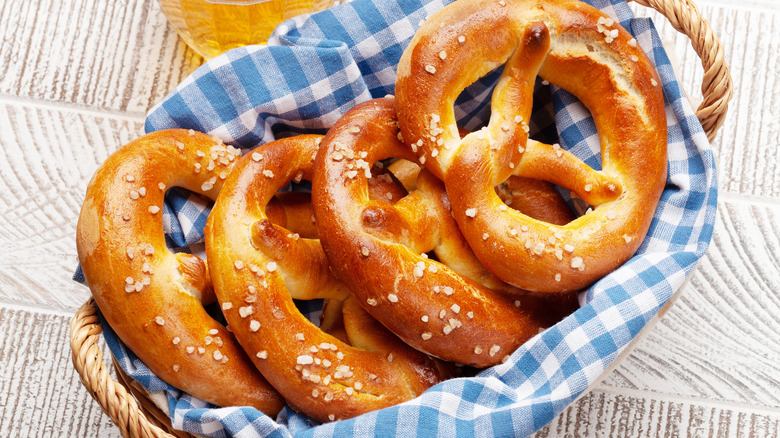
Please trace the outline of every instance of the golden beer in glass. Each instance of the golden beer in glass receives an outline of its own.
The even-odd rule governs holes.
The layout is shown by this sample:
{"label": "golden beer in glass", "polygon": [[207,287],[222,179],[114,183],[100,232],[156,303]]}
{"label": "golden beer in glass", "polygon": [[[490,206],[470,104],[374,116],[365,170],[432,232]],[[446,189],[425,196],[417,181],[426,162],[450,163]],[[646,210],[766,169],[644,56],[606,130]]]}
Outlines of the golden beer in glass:
{"label": "golden beer in glass", "polygon": [[193,49],[205,58],[210,59],[230,49],[246,45],[265,43],[275,27],[283,21],[300,14],[318,11],[330,7],[335,0],[159,0],[162,11],[182,39]]}

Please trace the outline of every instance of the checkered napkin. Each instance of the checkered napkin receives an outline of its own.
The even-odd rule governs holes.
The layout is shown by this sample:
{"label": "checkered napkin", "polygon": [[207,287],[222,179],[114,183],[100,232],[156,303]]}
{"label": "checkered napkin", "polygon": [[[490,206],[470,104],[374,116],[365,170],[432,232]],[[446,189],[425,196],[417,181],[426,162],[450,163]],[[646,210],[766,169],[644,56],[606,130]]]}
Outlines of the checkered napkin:
{"label": "checkered napkin", "polygon": [[[705,252],[711,238],[716,209],[716,175],[710,146],[672,71],[671,66],[650,20],[634,18],[623,1],[593,0],[588,1],[612,16],[633,34],[655,64],[662,80],[668,121],[669,173],[667,184],[648,235],[634,258],[580,295],[581,309],[524,344],[503,364],[484,370],[477,377],[453,379],[435,386],[414,400],[349,420],[319,425],[286,407],[275,420],[251,408],[214,408],[165,384],[131,354],[104,323],[107,344],[123,368],[137,381],[166,401],[174,427],[208,436],[344,436],[353,435],[524,436],[541,428],[588,388],[671,297]],[[281,136],[309,132],[322,133],[356,103],[394,93],[395,69],[402,52],[421,22],[451,0],[359,0],[307,17],[298,17],[279,26],[267,45],[234,49],[199,68],[148,114],[146,131],[178,127],[207,132],[246,150]],[[600,169],[599,144],[595,126],[587,111],[573,96],[555,87],[538,84],[531,136],[547,143],[559,143],[596,169]],[[164,212],[169,247],[197,252],[202,246],[202,231],[210,205],[183,191],[169,191]],[[499,73],[490,74],[466,90],[457,101],[456,114],[463,126],[473,130],[488,119],[490,92]],[[316,303],[302,306],[301,311],[316,322],[319,310]]]}

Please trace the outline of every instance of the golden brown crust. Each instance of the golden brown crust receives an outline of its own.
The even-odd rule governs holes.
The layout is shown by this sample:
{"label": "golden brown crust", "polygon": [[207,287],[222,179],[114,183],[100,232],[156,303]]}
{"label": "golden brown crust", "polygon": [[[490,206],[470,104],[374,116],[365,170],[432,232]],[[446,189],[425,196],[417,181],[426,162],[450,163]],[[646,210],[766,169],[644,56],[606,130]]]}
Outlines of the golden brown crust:
{"label": "golden brown crust", "polygon": [[[346,287],[334,278],[318,241],[296,236],[286,229],[272,223],[265,215],[266,205],[275,193],[298,174],[304,179],[311,179],[314,155],[319,147],[320,136],[299,136],[273,142],[259,147],[238,161],[235,170],[228,178],[209,218],[206,229],[206,245],[209,268],[221,274],[214,277],[214,287],[231,328],[258,368],[293,407],[322,422],[344,419],[409,400],[446,377],[438,363],[404,344],[348,300],[343,303],[343,326],[338,316],[342,302],[349,296]],[[326,298],[328,302],[324,324],[339,337],[323,332],[298,312],[292,298],[303,299]]]}
{"label": "golden brown crust", "polygon": [[[348,418],[413,398],[451,374],[451,369],[423,353],[478,367],[496,364],[529,338],[577,307],[575,293],[544,294],[584,288],[632,256],[646,233],[666,177],[666,128],[660,82],[649,61],[627,32],[593,8],[568,0],[462,0],[434,15],[414,38],[399,64],[396,101],[381,98],[355,107],[331,129],[313,167],[320,137],[303,136],[271,143],[247,154],[229,177],[239,153],[202,134],[180,130],[156,132],[130,143],[106,161],[91,182],[79,221],[77,241],[80,261],[99,307],[122,340],[160,377],[196,397],[220,405],[251,405],[273,416],[283,401],[253,367],[252,361],[295,408],[320,421]],[[574,93],[591,111],[601,138],[603,170],[595,171],[556,145],[547,145],[527,139],[533,87],[537,75]],[[206,227],[209,267],[198,257],[168,252],[162,233],[162,198],[166,187],[179,186],[213,197],[228,179]],[[456,127],[452,104],[463,88],[503,63],[506,67],[493,95],[491,122],[485,129],[469,134]],[[299,314],[292,299],[326,298],[325,332]],[[372,165],[391,156],[424,164],[422,173],[408,167],[399,175],[409,192]],[[596,208],[576,220],[549,183],[567,188]],[[226,318],[241,343],[205,313],[201,304],[214,301],[210,271]],[[287,181],[314,178],[314,195],[273,195]],[[384,329],[369,313],[418,351],[410,348]]]}
{"label": "golden brown crust", "polygon": [[444,359],[481,367],[495,364],[544,327],[535,315],[525,310],[526,297],[508,298],[456,273],[453,269],[423,255],[431,250],[437,254],[448,235],[459,233],[446,205],[446,196],[440,181],[424,171],[417,180],[417,189],[393,204],[379,200],[369,200],[365,191],[369,180],[364,170],[377,161],[392,157],[409,158],[411,152],[399,142],[393,99],[378,99],[356,106],[333,126],[323,141],[323,148],[318,155],[313,188],[313,201],[322,243],[335,274],[348,285],[360,304],[374,317],[414,348]]}
{"label": "golden brown crust", "polygon": [[89,287],[107,322],[127,346],[157,375],[170,384],[198,398],[220,406],[247,405],[274,416],[281,408],[284,402],[253,366],[230,332],[206,313],[201,302],[213,301],[210,279],[204,261],[193,255],[172,253],[165,245],[162,220],[163,195],[167,188],[177,186],[214,198],[238,155],[238,151],[205,134],[184,130],[168,130],[149,134],[129,143],[110,156],[98,170],[89,184],[77,227],[77,245],[80,262]]}
{"label": "golden brown crust", "polygon": [[499,186],[499,196],[506,205],[534,219],[557,225],[565,225],[576,218],[572,210],[553,186],[545,181],[523,177],[512,176],[503,184]]}
{"label": "golden brown crust", "polygon": [[[434,14],[416,34],[399,63],[396,91],[399,122],[404,138],[428,168],[444,180],[456,220],[479,260],[501,279],[523,289],[551,292],[584,288],[618,267],[634,254],[646,234],[666,179],[666,124],[660,80],[646,55],[627,32],[601,12],[584,3],[566,0],[476,0],[455,3]],[[592,113],[601,140],[602,171],[595,171],[555,145],[545,145],[527,139],[533,87],[536,75],[575,94]],[[594,207],[592,212],[561,226],[536,221],[513,210],[502,211],[494,188],[511,174],[548,181],[569,189]],[[454,123],[453,102],[463,88],[497,66],[504,64],[504,73],[493,93],[491,123],[484,129],[461,138]],[[493,238],[482,240],[482,234],[487,233]]]}

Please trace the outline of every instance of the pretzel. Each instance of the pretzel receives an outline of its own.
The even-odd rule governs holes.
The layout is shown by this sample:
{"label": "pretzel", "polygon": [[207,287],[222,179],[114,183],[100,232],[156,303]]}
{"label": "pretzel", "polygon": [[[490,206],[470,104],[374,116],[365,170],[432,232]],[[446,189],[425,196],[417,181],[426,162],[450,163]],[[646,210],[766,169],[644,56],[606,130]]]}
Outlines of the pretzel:
{"label": "pretzel", "polygon": [[[506,205],[520,211],[528,216],[538,220],[558,225],[565,225],[576,218],[566,202],[552,185],[544,181],[523,177],[512,176],[497,187],[497,194]],[[399,180],[407,191],[413,191],[416,187],[416,182],[422,168],[417,163],[407,160],[400,159],[394,161],[388,166],[388,170]]]}
{"label": "pretzel", "polygon": [[498,186],[498,195],[506,205],[536,220],[562,226],[567,224],[576,218],[569,206],[551,184],[541,180],[512,175],[506,181]]}
{"label": "pretzel", "polygon": [[[276,192],[291,180],[310,179],[321,136],[297,136],[263,145],[239,160],[234,171],[228,178],[207,222],[206,231],[206,250],[210,270],[221,274],[214,277],[214,287],[229,325],[258,368],[294,408],[321,422],[347,418],[409,400],[448,376],[442,364],[405,345],[348,299],[349,290],[331,274],[326,256],[317,240],[303,238],[280,226],[272,224],[265,213],[266,205]],[[344,336],[352,345],[322,331],[296,310],[292,299],[325,298],[343,309]]]}
{"label": "pretzel", "polygon": [[[418,31],[400,60],[396,86],[398,118],[403,137],[428,169],[444,181],[455,219],[479,260],[499,278],[518,287],[543,293],[584,288],[621,265],[636,252],[648,229],[666,180],[666,123],[660,81],[652,65],[630,34],[601,12],[581,2],[566,0],[476,0],[456,2],[435,13]],[[602,171],[594,170],[557,145],[546,145],[526,138],[536,75],[576,95],[592,113],[601,143]],[[512,175],[543,180],[565,187],[594,207],[592,211],[563,226],[540,222],[511,209],[499,210],[502,203],[493,188]],[[483,129],[460,138],[452,105],[461,91],[468,85],[500,65],[505,67],[492,96],[490,123]]]}
{"label": "pretzel", "polygon": [[[388,168],[398,179],[408,191],[415,191],[419,179],[428,193],[427,199],[430,203],[431,210],[435,212],[438,217],[443,218],[439,223],[439,241],[435,250],[438,260],[457,273],[490,289],[511,296],[526,296],[528,292],[507,284],[496,277],[478,261],[458,227],[456,222],[450,218],[451,214],[450,204],[442,183],[414,162],[401,159],[393,162]],[[498,195],[506,205],[516,209],[532,218],[558,225],[564,225],[575,218],[572,210],[551,184],[542,181],[513,176],[497,188]],[[376,179],[369,179],[369,189],[375,184]],[[564,313],[549,312],[561,316]],[[551,306],[556,309],[560,306]]]}
{"label": "pretzel", "polygon": [[526,295],[510,298],[483,286],[439,262],[427,257],[426,253],[434,251],[441,259],[451,246],[441,244],[447,234],[457,233],[457,227],[448,210],[442,208],[446,195],[440,181],[425,171],[417,179],[417,189],[393,204],[387,200],[369,200],[367,194],[371,164],[390,157],[414,159],[410,151],[399,141],[393,98],[383,98],[358,105],[346,113],[329,131],[318,156],[312,189],[313,203],[322,245],[330,261],[333,273],[350,287],[353,295],[368,312],[407,343],[417,349],[443,359],[479,367],[494,365],[546,325],[545,313],[549,304]]}
{"label": "pretzel", "polygon": [[308,238],[316,238],[318,232],[311,205],[311,197],[309,192],[301,191],[286,191],[276,193],[274,197],[268,202],[265,213],[268,218],[271,222],[284,228],[292,230],[301,237]]}
{"label": "pretzel", "polygon": [[82,269],[95,300],[106,320],[119,337],[152,372],[170,384],[202,400],[221,406],[252,406],[270,415],[276,415],[284,402],[252,364],[229,331],[209,316],[203,306],[215,301],[208,270],[200,257],[183,253],[175,254],[167,249],[163,232],[162,208],[164,193],[168,187],[177,186],[214,198],[240,153],[210,136],[190,130],[167,130],[148,134],[125,145],[109,157],[96,172],[89,185],[77,226],[77,248]]}

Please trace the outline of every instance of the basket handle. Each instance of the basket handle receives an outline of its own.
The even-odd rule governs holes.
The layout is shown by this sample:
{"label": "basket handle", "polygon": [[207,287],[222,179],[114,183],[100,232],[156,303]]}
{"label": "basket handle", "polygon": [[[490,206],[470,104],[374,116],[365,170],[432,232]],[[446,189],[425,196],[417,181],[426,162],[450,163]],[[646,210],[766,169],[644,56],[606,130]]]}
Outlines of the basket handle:
{"label": "basket handle", "polygon": [[696,114],[710,142],[714,140],[717,132],[724,122],[729,102],[733,95],[733,82],[727,65],[724,58],[724,49],[720,40],[714,32],[711,26],[701,15],[693,0],[629,0],[646,7],[654,9],[667,18],[675,30],[689,37],[694,50],[700,58],[704,72],[702,87],[703,100],[697,109]]}
{"label": "basket handle", "polygon": [[103,362],[103,354],[97,344],[102,329],[96,314],[96,305],[93,299],[89,299],[77,312],[71,321],[70,334],[70,343],[72,351],[72,361],[84,386],[105,412],[119,428],[123,436],[138,437],[146,437],[175,438],[151,423],[140,409],[136,400],[123,385],[113,380]]}

